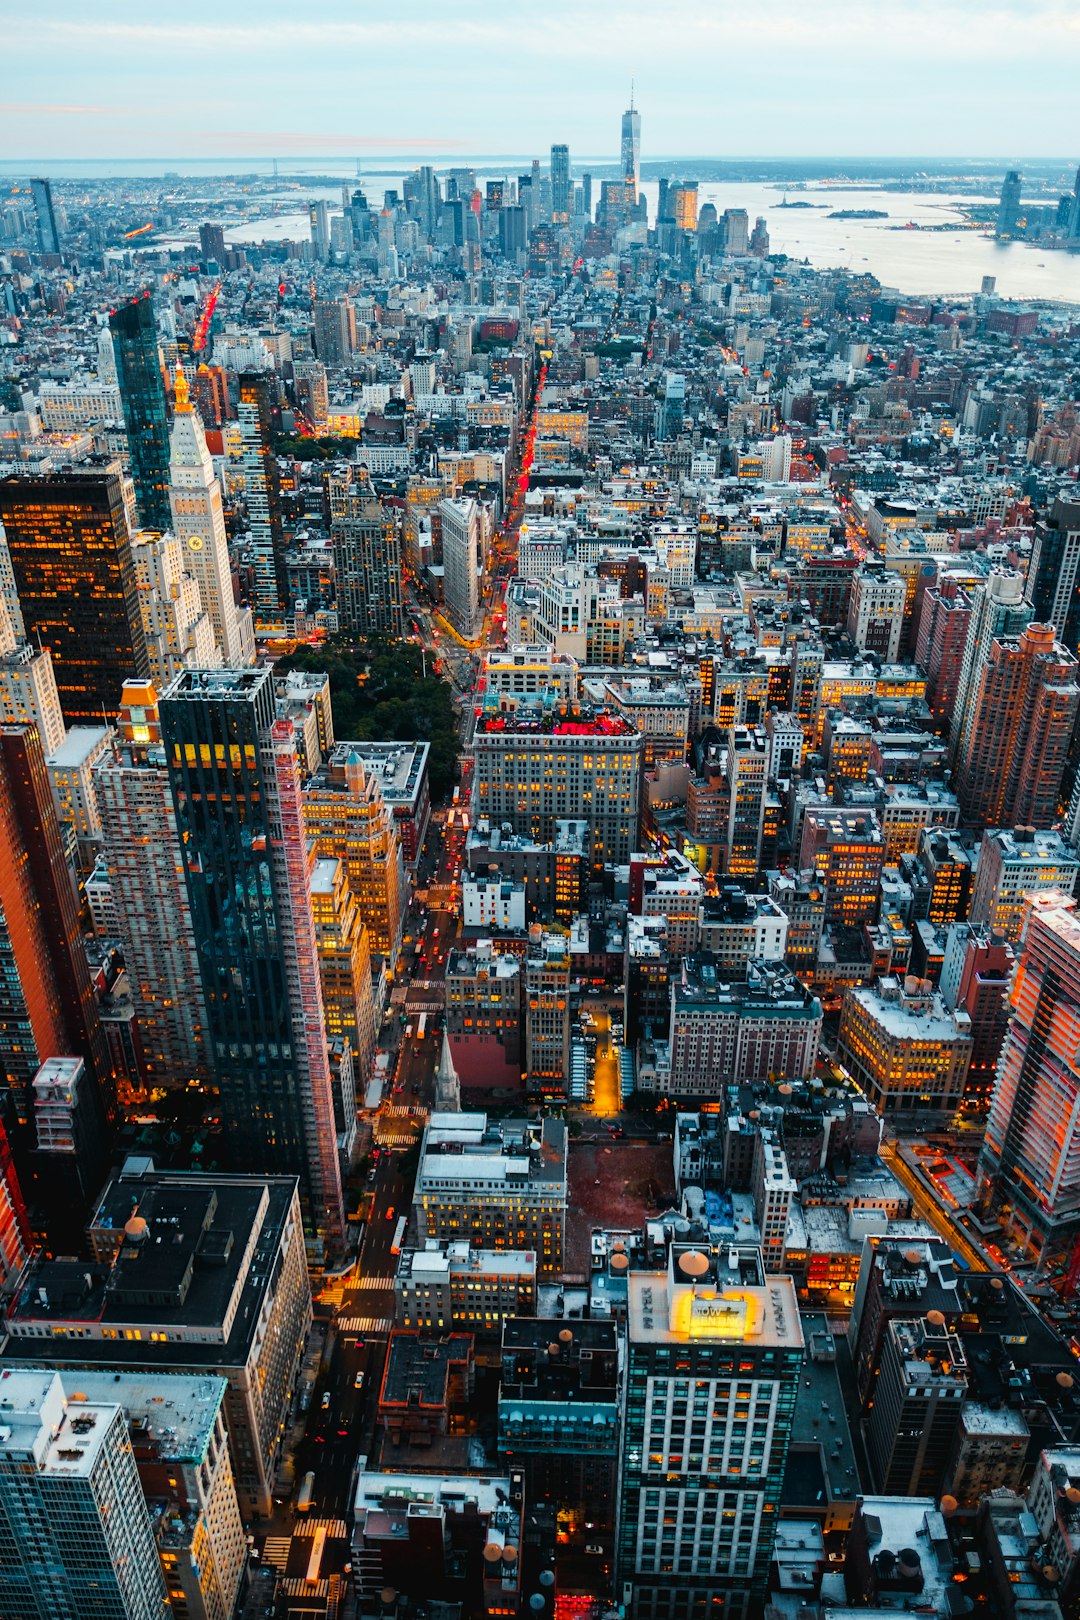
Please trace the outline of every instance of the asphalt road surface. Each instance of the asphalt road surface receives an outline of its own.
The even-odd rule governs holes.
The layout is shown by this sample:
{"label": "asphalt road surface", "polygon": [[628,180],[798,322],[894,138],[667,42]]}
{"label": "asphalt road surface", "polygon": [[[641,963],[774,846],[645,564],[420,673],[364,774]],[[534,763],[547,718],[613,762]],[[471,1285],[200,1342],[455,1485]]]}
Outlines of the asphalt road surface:
{"label": "asphalt road surface", "polygon": [[341,1287],[321,1366],[309,1408],[305,1436],[296,1455],[295,1476],[297,1489],[309,1469],[315,1476],[312,1512],[322,1516],[349,1517],[357,1458],[371,1451],[378,1399],[394,1307],[392,1281],[396,1257],[390,1253],[399,1215],[409,1211],[413,1182],[402,1173],[403,1150],[381,1149],[370,1186],[372,1205],[358,1260]]}

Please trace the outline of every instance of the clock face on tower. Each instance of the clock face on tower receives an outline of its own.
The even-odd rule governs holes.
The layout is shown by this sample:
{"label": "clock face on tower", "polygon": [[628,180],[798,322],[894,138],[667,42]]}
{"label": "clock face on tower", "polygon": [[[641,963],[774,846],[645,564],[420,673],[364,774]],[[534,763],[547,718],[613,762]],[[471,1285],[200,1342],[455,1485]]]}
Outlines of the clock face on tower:
{"label": "clock face on tower", "polygon": [[190,550],[194,551],[198,551],[202,549],[204,544],[202,536],[192,535],[188,537],[187,543]]}

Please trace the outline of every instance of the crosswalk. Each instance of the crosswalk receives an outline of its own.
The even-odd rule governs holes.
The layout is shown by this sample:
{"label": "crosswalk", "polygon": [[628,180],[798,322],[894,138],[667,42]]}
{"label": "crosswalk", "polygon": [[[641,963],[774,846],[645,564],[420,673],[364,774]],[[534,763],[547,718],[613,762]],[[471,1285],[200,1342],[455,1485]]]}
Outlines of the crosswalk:
{"label": "crosswalk", "polygon": [[280,1571],[284,1571],[287,1564],[291,1542],[291,1538],[286,1536],[267,1537],[263,1545],[262,1554],[263,1561]]}
{"label": "crosswalk", "polygon": [[393,1318],[368,1316],[340,1317],[336,1324],[338,1332],[344,1334],[387,1334],[393,1329],[394,1323]]}
{"label": "crosswalk", "polygon": [[320,1291],[317,1296],[320,1304],[336,1308],[341,1306],[347,1293],[358,1291],[382,1291],[393,1289],[394,1277],[371,1274],[360,1277],[350,1277],[327,1287]]}
{"label": "crosswalk", "polygon": [[377,1134],[378,1145],[387,1147],[404,1146],[412,1146],[417,1139],[415,1132],[403,1131],[384,1131],[380,1130]]}
{"label": "crosswalk", "polygon": [[380,1117],[385,1118],[412,1118],[421,1123],[427,1120],[427,1110],[415,1104],[411,1109],[408,1105],[390,1105],[382,1110]]}

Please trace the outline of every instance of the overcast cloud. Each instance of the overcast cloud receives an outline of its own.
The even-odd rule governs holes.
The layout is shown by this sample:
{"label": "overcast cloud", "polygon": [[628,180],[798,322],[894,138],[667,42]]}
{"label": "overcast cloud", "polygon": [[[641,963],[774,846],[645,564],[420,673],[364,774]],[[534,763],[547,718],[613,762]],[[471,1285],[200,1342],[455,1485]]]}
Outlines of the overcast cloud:
{"label": "overcast cloud", "polygon": [[1075,156],[1080,98],[1080,9],[1074,0],[816,0],[545,0],[530,7],[513,0],[322,0],[318,6],[269,0],[190,1],[170,6],[162,0],[46,0],[38,7],[0,0],[0,154],[17,158],[337,155],[539,153],[557,139],[588,157],[616,156],[619,118],[633,78],[642,120],[642,156],[852,155]]}

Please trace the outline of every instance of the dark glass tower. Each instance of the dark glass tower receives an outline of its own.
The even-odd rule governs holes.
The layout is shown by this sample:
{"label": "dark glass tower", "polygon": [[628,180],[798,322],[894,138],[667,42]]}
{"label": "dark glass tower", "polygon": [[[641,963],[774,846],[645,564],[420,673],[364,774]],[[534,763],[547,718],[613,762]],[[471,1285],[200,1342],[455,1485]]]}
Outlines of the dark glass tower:
{"label": "dark glass tower", "polygon": [[299,1175],[308,1229],[336,1249],[344,1229],[333,1104],[295,748],[291,724],[276,723],[271,669],[186,671],[165,691],[159,709],[205,1001],[204,1029],[236,1167],[262,1173]]}
{"label": "dark glass tower", "polygon": [[571,206],[572,192],[570,173],[570,156],[569,147],[564,144],[556,144],[551,146],[550,167],[552,220],[556,222],[564,222],[569,219]]}
{"label": "dark glass tower", "polygon": [[110,313],[109,319],[124,410],[139,521],[144,528],[165,532],[170,528],[169,483],[170,442],[166,395],[159,354],[153,303],[150,293],[146,293]]}
{"label": "dark glass tower", "polygon": [[1021,207],[1021,175],[1019,171],[1006,171],[1001,192],[995,233],[998,238],[1011,239],[1016,233]]}
{"label": "dark glass tower", "polygon": [[31,191],[36,210],[39,245],[42,253],[59,255],[61,250],[58,224],[49,180],[45,178],[31,179]]}
{"label": "dark glass tower", "polygon": [[118,463],[101,464],[99,469],[35,477],[13,477],[0,482],[0,521],[4,526],[27,639],[49,647],[66,724],[101,724],[102,713],[117,714],[124,681],[135,676],[149,679],[150,669],[135,579]]}

